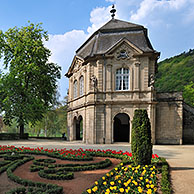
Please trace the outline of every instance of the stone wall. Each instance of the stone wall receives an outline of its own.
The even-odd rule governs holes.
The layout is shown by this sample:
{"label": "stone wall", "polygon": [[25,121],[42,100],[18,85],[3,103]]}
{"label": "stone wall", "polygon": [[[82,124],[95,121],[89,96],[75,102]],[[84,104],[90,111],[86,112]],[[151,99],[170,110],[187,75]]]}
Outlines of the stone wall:
{"label": "stone wall", "polygon": [[182,144],[183,123],[183,104],[182,93],[174,92],[172,93],[157,93],[157,99],[158,103],[156,107],[156,144]]}
{"label": "stone wall", "polygon": [[186,144],[194,144],[194,108],[184,103],[183,108],[183,113],[184,117],[183,124],[183,143]]}

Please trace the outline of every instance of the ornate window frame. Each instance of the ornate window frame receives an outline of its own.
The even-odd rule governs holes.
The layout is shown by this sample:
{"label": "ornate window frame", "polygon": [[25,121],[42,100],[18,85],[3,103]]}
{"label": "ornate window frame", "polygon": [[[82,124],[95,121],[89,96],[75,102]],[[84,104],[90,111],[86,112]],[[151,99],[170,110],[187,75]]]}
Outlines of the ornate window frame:
{"label": "ornate window frame", "polygon": [[126,91],[130,90],[130,70],[129,68],[121,67],[122,68],[117,68],[115,74],[115,90],[118,91]]}

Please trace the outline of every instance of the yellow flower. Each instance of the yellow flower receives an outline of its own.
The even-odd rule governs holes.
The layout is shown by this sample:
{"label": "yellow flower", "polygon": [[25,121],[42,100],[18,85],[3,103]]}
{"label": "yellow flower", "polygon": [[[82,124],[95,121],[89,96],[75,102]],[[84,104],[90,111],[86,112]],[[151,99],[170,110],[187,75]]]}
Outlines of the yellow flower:
{"label": "yellow flower", "polygon": [[114,190],[114,187],[110,186],[110,190]]}
{"label": "yellow flower", "polygon": [[131,179],[130,179],[127,181],[128,185],[131,181]]}
{"label": "yellow flower", "polygon": [[123,163],[122,163],[119,165],[123,166]]}
{"label": "yellow flower", "polygon": [[89,189],[86,191],[90,194],[93,192],[91,191],[93,190]]}
{"label": "yellow flower", "polygon": [[150,168],[151,172],[153,169],[154,168]]}
{"label": "yellow flower", "polygon": [[105,193],[105,194],[109,194],[110,193],[110,189],[107,189]]}
{"label": "yellow flower", "polygon": [[114,186],[113,189],[116,190],[117,188],[117,186]]}
{"label": "yellow flower", "polygon": [[135,170],[135,173],[138,173],[138,170]]}
{"label": "yellow flower", "polygon": [[126,171],[129,169],[127,168],[123,169]]}
{"label": "yellow flower", "polygon": [[121,180],[118,180],[118,183],[121,183]]}
{"label": "yellow flower", "polygon": [[151,186],[148,184],[145,186],[148,188]]}
{"label": "yellow flower", "polygon": [[103,185],[107,185],[107,184],[106,180],[104,183],[103,181]]}
{"label": "yellow flower", "polygon": [[149,184],[152,184],[152,181],[150,179]]}
{"label": "yellow flower", "polygon": [[115,171],[119,170],[117,169],[119,168],[115,168]]}
{"label": "yellow flower", "polygon": [[153,184],[149,187],[154,188],[154,185]]}
{"label": "yellow flower", "polygon": [[143,180],[143,177],[140,177],[140,180]]}
{"label": "yellow flower", "polygon": [[128,189],[125,189],[125,193],[128,193]]}
{"label": "yellow flower", "polygon": [[152,192],[152,190],[150,189],[148,189],[147,194],[151,194]]}
{"label": "yellow flower", "polygon": [[155,174],[154,170],[152,173],[153,174]]}
{"label": "yellow flower", "polygon": [[126,189],[130,190],[130,187],[129,187]]}
{"label": "yellow flower", "polygon": [[92,191],[96,192],[98,189],[98,187],[96,185],[93,189],[92,187]]}
{"label": "yellow flower", "polygon": [[155,169],[155,166],[153,166],[153,169]]}
{"label": "yellow flower", "polygon": [[125,181],[124,186],[127,187],[128,185],[127,181],[126,183]]}
{"label": "yellow flower", "polygon": [[146,182],[149,182],[149,179],[146,179]]}
{"label": "yellow flower", "polygon": [[154,189],[154,192],[158,191],[157,190],[156,186]]}
{"label": "yellow flower", "polygon": [[149,165],[145,165],[146,169],[148,166]]}
{"label": "yellow flower", "polygon": [[119,190],[122,194],[125,190],[123,188],[120,188]]}
{"label": "yellow flower", "polygon": [[129,165],[127,166],[130,168],[133,166]]}
{"label": "yellow flower", "polygon": [[109,173],[107,173],[106,176],[109,176]]}
{"label": "yellow flower", "polygon": [[103,180],[105,180],[105,177],[102,177]]}
{"label": "yellow flower", "polygon": [[138,187],[138,192],[140,193],[144,192],[143,191],[141,187]]}
{"label": "yellow flower", "polygon": [[113,185],[115,184],[114,181],[111,181],[110,184]]}
{"label": "yellow flower", "polygon": [[150,177],[153,178],[153,174],[151,174]]}
{"label": "yellow flower", "polygon": [[98,185],[98,181],[95,181],[95,184]]}
{"label": "yellow flower", "polygon": [[112,172],[109,174],[113,175],[113,172]]}
{"label": "yellow flower", "polygon": [[132,176],[129,178],[133,179],[133,176]]}

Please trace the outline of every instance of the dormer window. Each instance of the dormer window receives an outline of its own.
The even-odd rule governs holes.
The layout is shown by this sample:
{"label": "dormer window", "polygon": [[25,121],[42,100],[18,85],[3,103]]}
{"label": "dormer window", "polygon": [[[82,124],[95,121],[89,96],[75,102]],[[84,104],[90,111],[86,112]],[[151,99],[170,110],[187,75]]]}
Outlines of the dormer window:
{"label": "dormer window", "polygon": [[117,69],[116,72],[116,90],[121,90],[121,91],[125,90],[129,90],[129,80],[130,74],[129,69],[125,68],[119,68],[121,69]]}

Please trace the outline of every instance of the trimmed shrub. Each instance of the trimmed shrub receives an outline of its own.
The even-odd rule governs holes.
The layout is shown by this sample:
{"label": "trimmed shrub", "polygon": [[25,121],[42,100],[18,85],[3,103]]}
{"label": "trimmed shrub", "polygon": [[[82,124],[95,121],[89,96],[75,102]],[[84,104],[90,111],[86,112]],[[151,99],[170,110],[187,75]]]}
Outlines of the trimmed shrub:
{"label": "trimmed shrub", "polygon": [[[0,133],[0,140],[16,140],[20,139],[20,134],[18,133]],[[24,133],[23,138],[24,139],[28,139],[28,133]]]}
{"label": "trimmed shrub", "polygon": [[138,109],[140,110],[135,110],[133,119],[132,124],[132,141],[131,145],[132,153],[134,160],[135,165],[142,164],[144,165],[149,164],[147,165],[151,164],[152,152],[151,133],[151,125],[149,120],[148,115],[146,110]]}

